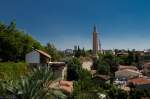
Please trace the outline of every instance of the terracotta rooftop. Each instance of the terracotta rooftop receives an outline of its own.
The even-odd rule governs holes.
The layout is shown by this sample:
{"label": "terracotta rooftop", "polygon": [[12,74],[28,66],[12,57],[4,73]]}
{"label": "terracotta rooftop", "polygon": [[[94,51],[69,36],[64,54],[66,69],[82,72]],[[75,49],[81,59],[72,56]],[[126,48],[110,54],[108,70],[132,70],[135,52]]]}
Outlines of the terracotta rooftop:
{"label": "terracotta rooftop", "polygon": [[119,68],[119,70],[127,69],[138,70],[136,66],[123,65],[120,65]]}
{"label": "terracotta rooftop", "polygon": [[71,81],[65,81],[61,80],[59,83],[59,85],[60,89],[61,89],[71,94],[73,91],[73,82]]}
{"label": "terracotta rooftop", "polygon": [[73,82],[71,81],[67,81],[62,80],[54,82],[50,81],[49,86],[49,88],[56,89],[60,89],[70,94],[73,92]]}
{"label": "terracotta rooftop", "polygon": [[135,78],[128,80],[128,83],[131,82],[136,85],[137,85],[150,84],[150,79],[144,78]]}
{"label": "terracotta rooftop", "polygon": [[41,50],[36,50],[38,49],[34,50],[45,56],[49,58],[51,58],[51,56],[45,52]]}

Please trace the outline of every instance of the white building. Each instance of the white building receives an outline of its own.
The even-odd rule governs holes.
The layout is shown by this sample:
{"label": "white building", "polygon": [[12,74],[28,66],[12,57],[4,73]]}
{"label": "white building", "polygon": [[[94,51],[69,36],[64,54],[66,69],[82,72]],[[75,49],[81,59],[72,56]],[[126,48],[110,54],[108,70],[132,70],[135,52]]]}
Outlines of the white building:
{"label": "white building", "polygon": [[51,60],[51,56],[43,51],[39,50],[35,49],[37,50],[33,50],[33,51],[26,54],[25,59],[26,63],[29,63],[29,65],[37,66],[38,65],[48,65],[48,64]]}

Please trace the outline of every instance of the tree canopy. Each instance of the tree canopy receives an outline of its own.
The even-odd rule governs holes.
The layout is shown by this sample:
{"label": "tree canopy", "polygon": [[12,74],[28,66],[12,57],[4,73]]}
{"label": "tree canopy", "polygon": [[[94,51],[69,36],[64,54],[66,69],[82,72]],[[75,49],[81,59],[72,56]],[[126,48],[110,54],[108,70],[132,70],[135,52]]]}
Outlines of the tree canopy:
{"label": "tree canopy", "polygon": [[51,55],[54,60],[56,60],[60,59],[63,55],[63,53],[62,53],[56,49],[54,45],[50,43],[46,43],[48,44],[45,46],[40,43],[27,33],[26,33],[23,31],[22,31],[16,27],[16,25],[15,21],[12,21],[9,25],[5,25],[5,24],[0,22],[0,60],[5,61],[21,61],[25,59],[25,56],[26,54],[34,49],[38,49],[46,51],[47,53]]}
{"label": "tree canopy", "polygon": [[57,60],[58,60],[64,56],[63,52],[57,50],[57,49],[53,44],[49,43],[47,43],[47,45],[45,47],[46,52],[50,55],[51,55],[51,56],[54,61]]}
{"label": "tree canopy", "polygon": [[25,56],[25,54],[31,51],[33,49],[31,48],[41,49],[43,48],[41,44],[36,40],[34,39],[29,35],[23,31],[20,30],[16,28],[16,24],[14,21],[12,22],[8,25],[2,24],[4,23],[0,23],[0,59],[3,61],[13,61],[24,60]]}

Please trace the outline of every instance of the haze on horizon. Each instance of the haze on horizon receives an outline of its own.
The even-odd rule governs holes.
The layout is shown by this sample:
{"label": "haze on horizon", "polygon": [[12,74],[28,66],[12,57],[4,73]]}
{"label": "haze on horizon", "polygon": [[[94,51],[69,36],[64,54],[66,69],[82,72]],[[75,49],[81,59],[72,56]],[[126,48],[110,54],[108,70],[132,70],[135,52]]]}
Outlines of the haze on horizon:
{"label": "haze on horizon", "polygon": [[0,21],[9,24],[10,21],[15,20],[18,28],[22,29],[44,44],[49,42],[54,43],[57,48],[60,49],[73,48],[74,45],[80,45],[81,49],[83,47],[87,49],[92,47],[92,39],[93,25],[96,24],[97,30],[100,34],[100,38],[103,49],[111,49],[115,48],[124,49],[140,49],[140,50],[149,48],[150,36],[150,27],[149,29],[150,23],[150,0],[1,0],[0,7]]}

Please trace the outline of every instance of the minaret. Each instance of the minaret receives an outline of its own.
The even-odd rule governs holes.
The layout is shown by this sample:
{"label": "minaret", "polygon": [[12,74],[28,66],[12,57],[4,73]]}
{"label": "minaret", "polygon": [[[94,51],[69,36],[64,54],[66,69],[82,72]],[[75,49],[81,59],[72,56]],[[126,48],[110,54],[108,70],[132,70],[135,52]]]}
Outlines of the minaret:
{"label": "minaret", "polygon": [[93,33],[93,58],[97,58],[98,56],[97,54],[98,52],[99,43],[98,40],[99,42],[98,37],[98,33],[96,31],[96,26],[94,24],[94,26],[93,30],[94,28]]}

